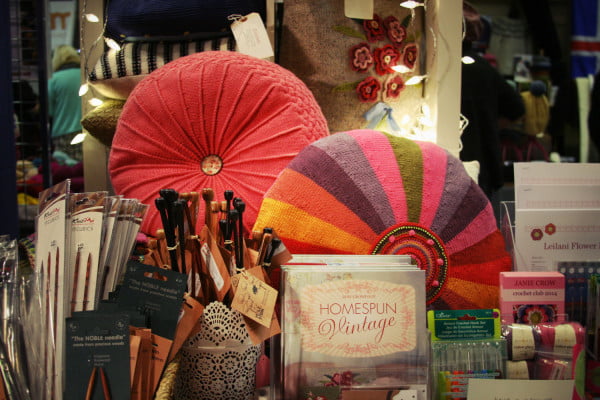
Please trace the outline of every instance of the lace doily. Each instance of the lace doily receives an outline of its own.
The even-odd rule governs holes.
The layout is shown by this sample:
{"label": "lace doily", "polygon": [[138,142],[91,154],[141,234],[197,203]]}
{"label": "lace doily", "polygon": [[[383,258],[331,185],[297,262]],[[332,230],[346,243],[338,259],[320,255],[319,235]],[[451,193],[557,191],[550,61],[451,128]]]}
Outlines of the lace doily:
{"label": "lace doily", "polygon": [[245,323],[241,314],[219,302],[213,302],[206,307],[200,321],[202,328],[199,333],[187,340],[180,351],[180,363],[174,385],[174,398],[181,400],[246,400],[254,399],[256,365],[262,352],[262,345],[253,345],[247,332]]}

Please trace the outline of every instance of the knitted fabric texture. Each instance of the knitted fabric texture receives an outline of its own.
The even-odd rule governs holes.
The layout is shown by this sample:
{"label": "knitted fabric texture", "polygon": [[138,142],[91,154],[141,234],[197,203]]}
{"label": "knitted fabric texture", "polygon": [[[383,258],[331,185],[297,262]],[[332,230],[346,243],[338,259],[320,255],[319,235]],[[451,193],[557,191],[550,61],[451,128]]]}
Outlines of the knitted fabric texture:
{"label": "knitted fabric texture", "polygon": [[505,250],[503,237],[497,227],[491,204],[478,186],[467,174],[459,160],[437,145],[427,142],[418,142],[370,130],[355,130],[333,134],[306,147],[283,171],[265,195],[254,229],[273,227],[292,254],[312,253],[331,254],[411,254],[421,269],[427,269],[427,294],[429,307],[438,309],[498,308],[499,272],[512,269],[511,257]]}
{"label": "knitted fabric texture", "polygon": [[115,133],[118,121],[125,101],[112,99],[107,99],[101,105],[90,111],[82,118],[81,124],[87,131],[104,145],[110,147]]}
{"label": "knitted fabric texture", "polygon": [[[109,160],[109,172],[115,192],[130,198],[136,198],[146,204],[152,204],[161,188],[172,188],[180,192],[202,191],[203,187],[214,189],[217,199],[222,199],[224,190],[231,190],[246,203],[244,222],[248,229],[255,220],[262,197],[280,172],[305,146],[328,135],[326,121],[312,94],[301,81],[290,72],[273,63],[234,52],[220,51],[209,51],[180,58],[156,70],[138,84],[125,103],[112,144]],[[162,227],[159,214],[155,207],[151,207],[142,225],[142,231],[151,234]]]}

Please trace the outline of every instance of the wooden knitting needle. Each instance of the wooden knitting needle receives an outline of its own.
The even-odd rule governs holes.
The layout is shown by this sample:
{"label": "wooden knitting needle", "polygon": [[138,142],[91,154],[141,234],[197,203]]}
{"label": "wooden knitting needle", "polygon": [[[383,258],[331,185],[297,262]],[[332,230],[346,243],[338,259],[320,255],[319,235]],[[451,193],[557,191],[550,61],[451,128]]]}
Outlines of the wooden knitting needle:
{"label": "wooden knitting needle", "polygon": [[202,191],[202,197],[204,201],[205,205],[205,218],[204,222],[206,226],[210,229],[211,229],[212,225],[212,220],[211,203],[214,199],[214,192],[212,188],[204,188]]}
{"label": "wooden knitting needle", "polygon": [[81,251],[83,247],[81,243],[77,245],[77,250],[74,269],[73,286],[72,290],[71,309],[71,313],[76,312],[77,294],[78,283],[79,277],[80,264],[81,258]]}

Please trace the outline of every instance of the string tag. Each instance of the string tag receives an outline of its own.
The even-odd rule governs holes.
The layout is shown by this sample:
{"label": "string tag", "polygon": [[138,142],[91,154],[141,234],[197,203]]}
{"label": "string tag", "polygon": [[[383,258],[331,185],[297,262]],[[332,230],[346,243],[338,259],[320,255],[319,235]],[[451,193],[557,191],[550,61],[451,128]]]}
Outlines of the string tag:
{"label": "string tag", "polygon": [[263,59],[269,58],[274,56],[273,49],[268,34],[259,13],[251,13],[235,20],[231,25],[231,29],[237,44],[239,52],[248,55]]}
{"label": "string tag", "polygon": [[374,11],[374,0],[344,0],[344,10],[345,16],[349,18],[371,20],[373,19]]}
{"label": "string tag", "polygon": [[266,327],[270,327],[278,292],[271,286],[246,271],[239,273],[239,278],[231,307],[253,320]]}

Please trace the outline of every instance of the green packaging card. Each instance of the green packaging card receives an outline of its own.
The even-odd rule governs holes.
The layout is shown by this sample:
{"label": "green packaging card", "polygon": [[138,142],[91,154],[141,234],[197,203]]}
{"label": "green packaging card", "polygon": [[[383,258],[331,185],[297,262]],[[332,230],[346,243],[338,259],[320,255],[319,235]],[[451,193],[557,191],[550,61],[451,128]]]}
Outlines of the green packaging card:
{"label": "green packaging card", "polygon": [[122,286],[119,291],[117,301],[120,310],[130,313],[133,322],[142,316],[144,321],[143,326],[135,325],[152,329],[152,332],[162,337],[172,340],[175,334],[178,318],[180,312],[187,283],[187,276],[177,272],[143,264],[135,261],[129,261]]}
{"label": "green packaging card", "polygon": [[[76,312],[66,322],[66,384],[64,394],[64,400],[96,399],[100,400],[108,398],[119,399],[128,399],[130,394],[130,362],[129,339],[129,317],[125,314],[105,314],[94,311]],[[91,397],[86,397],[87,393],[91,393]]]}
{"label": "green packaging card", "polygon": [[428,327],[432,334],[432,340],[472,340],[495,339],[500,338],[501,332],[500,328],[501,324],[500,313],[498,309],[479,309],[475,310],[432,310],[428,311]]}

